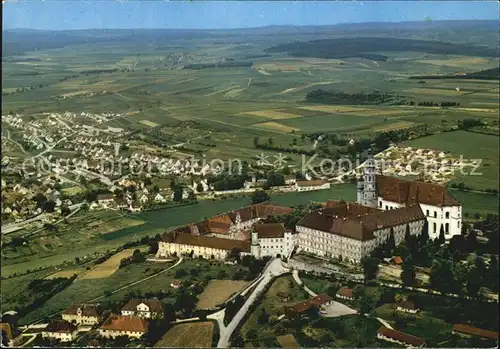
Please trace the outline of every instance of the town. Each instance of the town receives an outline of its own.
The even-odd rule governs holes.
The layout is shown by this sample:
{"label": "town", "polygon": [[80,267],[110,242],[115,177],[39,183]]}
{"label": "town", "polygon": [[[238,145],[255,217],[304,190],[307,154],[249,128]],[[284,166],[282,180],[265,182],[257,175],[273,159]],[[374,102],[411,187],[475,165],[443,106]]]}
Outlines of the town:
{"label": "town", "polygon": [[499,240],[499,112],[498,3],[486,2],[446,4],[446,12],[436,2],[233,2],[45,2],[5,0],[2,35],[1,278],[1,338],[3,347],[44,348],[82,347],[173,348],[352,348],[357,347],[412,348],[489,348],[498,346]]}

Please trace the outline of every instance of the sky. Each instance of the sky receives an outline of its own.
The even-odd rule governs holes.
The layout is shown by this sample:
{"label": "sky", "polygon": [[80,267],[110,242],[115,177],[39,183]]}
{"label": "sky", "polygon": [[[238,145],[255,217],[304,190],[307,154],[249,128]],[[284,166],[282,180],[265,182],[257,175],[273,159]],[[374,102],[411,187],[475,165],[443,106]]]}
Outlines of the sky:
{"label": "sky", "polygon": [[500,4],[495,1],[472,1],[468,0],[456,1],[330,1],[276,1],[272,2],[248,1],[210,1],[120,0],[103,0],[99,1],[85,0],[5,0],[3,7],[3,29],[23,28],[30,29],[68,30],[73,29],[111,29],[158,28],[181,29],[221,29],[255,27],[274,25],[328,25],[342,23],[422,21],[429,17],[433,20],[499,19]]}

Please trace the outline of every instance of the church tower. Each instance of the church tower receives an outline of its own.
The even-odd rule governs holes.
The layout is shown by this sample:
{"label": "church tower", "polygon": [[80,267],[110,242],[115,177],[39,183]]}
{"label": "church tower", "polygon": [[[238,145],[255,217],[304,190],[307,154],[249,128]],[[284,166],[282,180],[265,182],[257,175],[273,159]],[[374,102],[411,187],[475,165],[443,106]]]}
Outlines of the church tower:
{"label": "church tower", "polygon": [[370,148],[368,152],[368,157],[365,162],[363,180],[363,186],[361,196],[361,204],[365,206],[377,208],[376,168],[374,156],[373,158]]}

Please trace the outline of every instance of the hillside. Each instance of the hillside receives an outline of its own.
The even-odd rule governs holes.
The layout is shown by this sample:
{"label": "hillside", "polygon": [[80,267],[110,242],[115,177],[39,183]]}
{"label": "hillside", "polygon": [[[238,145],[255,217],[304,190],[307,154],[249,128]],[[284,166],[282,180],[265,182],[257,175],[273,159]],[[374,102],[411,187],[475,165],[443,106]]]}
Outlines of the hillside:
{"label": "hillside", "polygon": [[273,53],[287,53],[292,56],[297,57],[332,58],[345,58],[358,57],[382,61],[388,58],[375,52],[401,52],[405,51],[414,52],[423,52],[431,54],[449,54],[484,57],[496,57],[498,54],[498,50],[483,46],[477,46],[466,44],[455,44],[447,42],[393,38],[363,37],[358,37],[354,38],[348,38],[326,39],[303,42],[293,42],[279,45],[268,48],[266,52]]}

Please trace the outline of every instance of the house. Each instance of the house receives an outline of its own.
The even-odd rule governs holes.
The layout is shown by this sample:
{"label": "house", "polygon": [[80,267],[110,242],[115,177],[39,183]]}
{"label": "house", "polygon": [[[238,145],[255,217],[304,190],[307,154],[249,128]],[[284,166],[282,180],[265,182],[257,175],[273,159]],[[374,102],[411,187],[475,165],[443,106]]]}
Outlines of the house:
{"label": "house", "polygon": [[166,202],[166,198],[159,193],[157,193],[154,198],[155,201],[160,202]]}
{"label": "house", "polygon": [[76,338],[77,330],[76,326],[69,322],[64,320],[57,320],[52,322],[43,329],[42,333],[42,337],[45,338],[59,339],[62,342],[68,342],[72,341]]}
{"label": "house", "polygon": [[145,204],[149,199],[147,195],[145,194],[144,194],[140,197],[139,201],[143,204]]}
{"label": "house", "polygon": [[163,318],[163,307],[159,300],[155,299],[131,299],[121,310],[121,314],[125,316],[134,315],[143,318],[153,319],[154,318]]}
{"label": "house", "polygon": [[169,285],[173,288],[178,289],[181,285],[181,281],[179,280],[173,280],[171,284]]}
{"label": "house", "polygon": [[99,330],[99,334],[103,337],[108,338],[115,338],[119,336],[126,336],[130,338],[140,338],[146,333],[148,329],[148,325],[147,321],[140,317],[136,316],[125,316],[121,315],[111,314],[106,320]]}
{"label": "house", "polygon": [[97,201],[99,205],[108,205],[114,202],[114,195],[112,194],[98,194],[97,197]]}
{"label": "house", "polygon": [[3,322],[0,325],[2,333],[2,335],[5,335],[7,339],[7,346],[10,347],[19,347],[22,342],[22,336],[20,336],[20,332],[11,323]]}
{"label": "house", "polygon": [[395,265],[399,265],[403,264],[403,259],[399,256],[395,256],[390,259],[390,264]]}
{"label": "house", "polygon": [[396,305],[396,311],[398,311],[412,314],[416,314],[419,310],[412,301],[405,301],[403,302],[398,302]]}
{"label": "house", "polygon": [[357,203],[366,206],[380,209],[381,210],[392,210],[413,205],[419,205],[427,220],[430,238],[434,239],[439,237],[441,226],[443,228],[446,240],[450,240],[454,235],[460,235],[462,226],[462,205],[451,193],[446,186],[437,184],[414,181],[410,181],[388,176],[376,174],[376,168],[375,159],[371,156],[364,162],[364,173],[362,178],[358,181],[357,188]]}
{"label": "house", "polygon": [[295,186],[296,186],[296,190],[300,192],[303,191],[310,191],[326,189],[330,189],[330,184],[328,181],[324,180],[307,180],[305,181],[296,181]]}
{"label": "house", "polygon": [[98,305],[86,304],[75,304],[70,306],[64,311],[62,315],[62,319],[71,323],[81,325],[95,325],[102,321],[102,311]]}
{"label": "house", "polygon": [[341,299],[350,300],[350,301],[354,300],[353,289],[346,287],[342,287],[337,291],[336,296],[336,297]]}
{"label": "house", "polygon": [[454,324],[452,327],[452,334],[469,338],[472,337],[477,337],[485,339],[498,341],[499,336],[497,332],[478,328],[465,324]]}
{"label": "house", "polygon": [[188,232],[174,230],[163,235],[162,240],[158,242],[159,247],[155,258],[167,257],[174,254],[178,255],[183,254],[188,254],[192,253],[194,258],[202,256],[201,257],[208,259],[213,259],[224,260],[234,247],[244,253],[250,254],[250,241],[245,241],[212,237],[192,234]]}
{"label": "house", "polygon": [[284,302],[288,302],[292,300],[293,298],[292,294],[288,292],[281,292],[281,291],[277,293],[276,296],[277,297],[279,301]]}
{"label": "house", "polygon": [[317,312],[322,310],[328,305],[332,304],[333,300],[331,297],[326,294],[320,294],[310,299],[285,308],[285,313],[286,317],[291,318],[296,318],[309,313],[309,312],[313,311]]}
{"label": "house", "polygon": [[421,338],[414,336],[383,326],[377,331],[377,338],[386,341],[399,344],[405,346],[412,348],[416,348],[425,346],[425,340]]}

